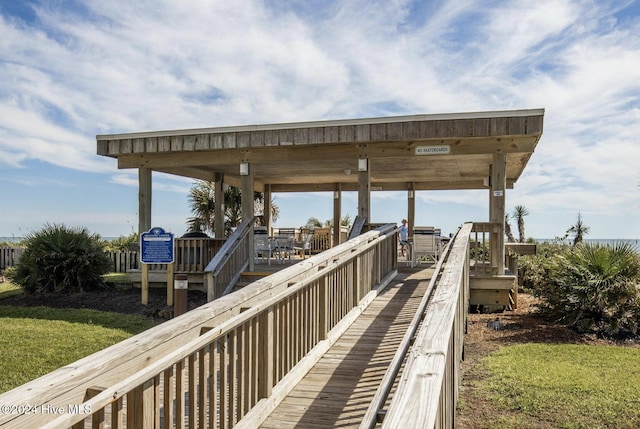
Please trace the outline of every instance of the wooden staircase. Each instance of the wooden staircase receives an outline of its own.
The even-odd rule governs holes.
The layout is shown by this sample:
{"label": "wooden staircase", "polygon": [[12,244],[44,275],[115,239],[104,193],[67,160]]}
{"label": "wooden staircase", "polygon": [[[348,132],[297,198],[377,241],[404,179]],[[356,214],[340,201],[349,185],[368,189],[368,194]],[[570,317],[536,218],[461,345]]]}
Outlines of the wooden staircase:
{"label": "wooden staircase", "polygon": [[249,284],[254,282],[258,280],[273,274],[273,272],[269,271],[256,271],[252,272],[246,271],[241,273],[239,280],[236,283],[234,287],[234,291],[241,289]]}

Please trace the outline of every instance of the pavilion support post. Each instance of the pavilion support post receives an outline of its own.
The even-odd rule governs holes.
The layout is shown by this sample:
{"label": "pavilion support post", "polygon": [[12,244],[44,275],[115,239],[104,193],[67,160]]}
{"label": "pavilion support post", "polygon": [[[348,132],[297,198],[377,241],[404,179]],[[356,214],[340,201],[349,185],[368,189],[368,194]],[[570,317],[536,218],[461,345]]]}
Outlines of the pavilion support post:
{"label": "pavilion support post", "polygon": [[490,251],[492,268],[497,270],[496,275],[504,275],[504,263],[505,259],[504,252],[504,230],[505,214],[506,180],[506,154],[502,152],[497,152],[493,154],[493,161],[491,166],[490,189],[490,214],[489,212],[490,220],[495,230],[492,229],[490,243],[491,246]]}
{"label": "pavilion support post", "polygon": [[[241,164],[241,205],[242,219],[253,219],[255,215],[254,208],[254,167],[247,162]],[[250,252],[249,259],[249,271],[254,271],[254,244],[253,223],[251,223],[249,235],[248,239]]]}
{"label": "pavilion support post", "polygon": [[264,225],[267,229],[267,233],[270,237],[272,235],[271,230],[272,221],[271,220],[271,215],[272,209],[271,200],[272,196],[271,191],[271,186],[268,184],[264,184],[264,198],[263,211]]}
{"label": "pavilion support post", "polygon": [[[139,186],[139,191],[138,198],[139,202],[138,217],[138,233],[141,238],[142,233],[150,230],[152,221],[151,216],[152,190],[152,170],[147,168],[139,168],[138,172]],[[141,302],[144,306],[148,304],[149,283],[148,276],[148,264],[142,264],[141,269]]]}
{"label": "pavilion support post", "polygon": [[368,158],[358,158],[358,216],[365,219],[365,224],[367,225],[371,222],[370,213],[370,167]]}
{"label": "pavilion support post", "polygon": [[214,180],[214,234],[215,238],[222,238],[225,236],[224,213],[224,175],[216,172]]}
{"label": "pavilion support post", "polygon": [[336,183],[334,188],[333,209],[333,226],[334,224],[333,233],[333,246],[336,246],[340,244],[341,216],[341,198],[342,194],[341,189],[341,183]]}
{"label": "pavilion support post", "polygon": [[410,183],[408,187],[407,198],[407,208],[408,234],[410,241],[413,236],[413,230],[415,223],[415,194],[414,183]]}

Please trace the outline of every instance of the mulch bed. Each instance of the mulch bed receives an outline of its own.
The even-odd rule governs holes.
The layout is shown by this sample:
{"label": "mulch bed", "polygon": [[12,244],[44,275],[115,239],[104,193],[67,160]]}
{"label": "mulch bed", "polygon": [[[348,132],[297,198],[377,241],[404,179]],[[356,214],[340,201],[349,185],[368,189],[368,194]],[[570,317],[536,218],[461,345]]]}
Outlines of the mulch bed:
{"label": "mulch bed", "polygon": [[[112,288],[98,291],[61,294],[53,294],[49,293],[29,295],[23,294],[11,296],[0,300],[0,305],[31,307],[36,306],[43,306],[55,308],[82,308],[129,314],[135,314],[162,319],[171,318],[172,307],[166,305],[166,289],[160,288],[150,288],[148,305],[141,304],[141,290],[127,285],[118,285]],[[192,309],[206,303],[206,294],[201,291],[188,291],[188,309]]]}

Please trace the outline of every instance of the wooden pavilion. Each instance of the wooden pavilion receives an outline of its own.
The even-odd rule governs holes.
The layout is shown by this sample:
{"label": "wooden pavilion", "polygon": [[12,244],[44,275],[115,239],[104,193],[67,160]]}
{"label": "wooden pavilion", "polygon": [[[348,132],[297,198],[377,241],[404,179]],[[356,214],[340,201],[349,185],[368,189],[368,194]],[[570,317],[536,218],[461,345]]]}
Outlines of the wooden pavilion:
{"label": "wooden pavilion", "polygon": [[[414,228],[416,191],[437,190],[487,189],[489,201],[489,223],[498,224],[494,242],[498,274],[504,273],[504,229],[506,189],[512,188],[522,173],[542,134],[544,109],[421,115],[195,129],[104,135],[97,136],[97,154],[117,158],[119,169],[137,168],[139,172],[139,232],[148,231],[151,227],[152,171],[216,182],[215,219],[223,219],[222,197],[224,183],[239,187],[244,195],[257,191],[265,193],[265,203],[271,202],[271,193],[329,191],[334,193],[333,221],[336,226],[341,218],[341,191],[358,191],[358,217],[366,222],[370,219],[370,191],[406,191],[409,231]],[[253,212],[253,201],[245,200],[242,212]],[[223,237],[223,224],[219,221],[215,227],[215,236]],[[265,207],[265,222],[270,226],[269,207]]]}
{"label": "wooden pavilion", "polygon": [[[542,133],[543,110],[434,115],[98,136],[98,153],[118,158],[119,167],[140,169],[140,232],[150,227],[151,170],[216,181],[220,193],[224,182],[242,186],[242,192],[334,191],[338,203],[343,190],[359,191],[359,219],[369,219],[369,196],[372,189],[406,190],[411,214],[416,190],[441,189],[489,189],[490,222],[463,223],[434,267],[406,275],[398,269],[396,223],[385,224],[309,258],[128,339],[1,395],[0,403],[37,404],[55,412],[0,414],[0,428],[49,427],[104,427],[109,420],[111,428],[166,427],[380,427],[454,428],[467,313],[474,289],[487,292],[503,279],[504,265],[504,192],[518,180]],[[237,249],[239,263],[251,261],[252,212],[214,255],[210,265]],[[478,263],[472,243],[490,243],[491,263]],[[489,240],[476,237],[488,231]]]}

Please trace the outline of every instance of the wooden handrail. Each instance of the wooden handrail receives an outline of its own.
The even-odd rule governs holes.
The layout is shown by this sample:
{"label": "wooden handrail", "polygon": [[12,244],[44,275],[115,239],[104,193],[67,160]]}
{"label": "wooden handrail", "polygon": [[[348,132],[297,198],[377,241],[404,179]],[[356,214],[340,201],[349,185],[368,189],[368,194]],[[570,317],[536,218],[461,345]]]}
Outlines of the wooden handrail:
{"label": "wooden handrail", "polygon": [[413,318],[408,327],[388,368],[360,425],[360,429],[370,429],[375,427],[379,420],[379,416],[390,393],[405,360],[408,351],[413,342],[416,333],[423,319],[425,310],[430,301],[432,294],[440,273],[445,262],[448,258],[451,247],[451,243],[455,240],[455,236],[447,245],[444,250],[442,256],[438,261],[434,270],[434,274],[430,281]]}
{"label": "wooden handrail", "polygon": [[122,427],[125,414],[128,427],[145,427],[160,424],[161,419],[188,421],[190,426],[255,427],[267,408],[277,404],[288,387],[325,349],[365,307],[375,294],[395,276],[397,259],[395,225],[372,231],[251,284],[234,293],[220,298],[133,337],[1,395],[0,404],[37,404],[54,409],[64,408],[64,415],[48,414],[0,415],[0,428],[47,427],[68,427],[82,424],[85,419],[93,421],[93,427],[99,427],[110,413],[113,427]]}
{"label": "wooden handrail", "polygon": [[349,240],[356,237],[361,234],[363,229],[366,222],[366,218],[365,217],[357,216],[355,219],[351,229],[349,233],[348,238]]}
{"label": "wooden handrail", "polygon": [[494,241],[496,241],[496,235],[501,233],[501,229],[499,223],[483,222],[473,222],[473,224],[470,235],[472,250],[470,257],[472,263],[471,268],[472,273],[477,276],[490,276],[499,274],[500,266],[497,256],[497,250]]}
{"label": "wooden handrail", "polygon": [[452,244],[445,267],[439,277],[437,286],[423,315],[422,323],[415,336],[414,343],[405,363],[402,375],[382,424],[382,428],[447,428],[454,427],[456,402],[458,397],[463,344],[469,293],[469,241],[472,225],[468,223],[462,226]]}
{"label": "wooden handrail", "polygon": [[244,219],[204,269],[205,273],[207,296],[207,300],[211,301],[228,293],[249,264],[248,256],[251,258],[248,239],[254,219]]}

